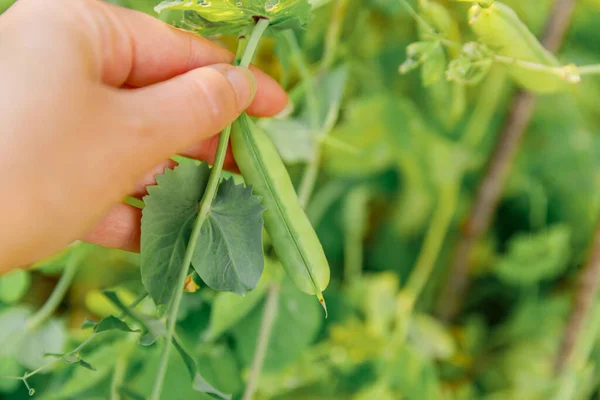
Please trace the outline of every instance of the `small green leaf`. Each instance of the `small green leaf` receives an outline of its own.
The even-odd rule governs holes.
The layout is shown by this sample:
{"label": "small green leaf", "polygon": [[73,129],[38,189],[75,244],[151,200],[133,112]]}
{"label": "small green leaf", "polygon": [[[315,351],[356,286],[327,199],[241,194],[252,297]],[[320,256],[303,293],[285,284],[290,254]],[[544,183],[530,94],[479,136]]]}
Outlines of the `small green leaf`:
{"label": "small green leaf", "polygon": [[571,231],[567,225],[556,225],[542,232],[533,234],[519,235],[512,238],[508,246],[508,252],[499,261],[494,271],[499,278],[510,284],[534,284],[542,280],[551,279],[563,273],[567,267],[571,251]]}
{"label": "small green leaf", "polygon": [[0,302],[3,302],[7,304],[13,304],[18,302],[29,289],[31,278],[29,272],[21,269],[17,269],[5,275],[0,278]]}
{"label": "small green leaf", "polygon": [[310,161],[314,156],[314,138],[308,124],[304,121],[291,118],[286,119],[270,118],[263,118],[258,123],[260,127],[264,129],[271,139],[276,147],[282,159],[288,164],[301,163]]}
{"label": "small green leaf", "polygon": [[48,357],[52,357],[64,360],[68,364],[73,364],[78,365],[84,368],[93,371],[97,371],[92,365],[87,362],[83,360],[79,354],[74,354],[68,353],[64,354],[54,353],[47,353],[43,356]]}
{"label": "small green leaf", "polygon": [[137,320],[139,318],[133,313],[134,312],[122,302],[116,292],[107,290],[103,292],[103,295],[121,311],[121,312],[130,317]]}
{"label": "small green leaf", "polygon": [[121,301],[116,293],[112,291],[106,291],[102,293],[118,308],[123,314],[133,319],[143,327],[143,333],[140,339],[140,344],[143,346],[149,346],[156,342],[155,341],[166,333],[166,329],[162,321],[152,318],[140,315],[128,307]]}
{"label": "small green leaf", "polygon": [[196,362],[192,357],[183,347],[179,341],[175,337],[171,340],[174,346],[182,358],[187,369],[192,379],[195,377],[197,370]]}
{"label": "small green leaf", "polygon": [[120,387],[118,390],[121,395],[124,399],[141,400],[147,400],[146,397],[132,390],[125,387]]}
{"label": "small green leaf", "polygon": [[44,354],[44,357],[51,357],[64,360],[66,363],[70,364],[77,363],[80,359],[81,358],[76,355],[71,354],[53,353],[48,353]]}
{"label": "small green leaf", "polygon": [[236,185],[231,178],[221,183],[207,219],[202,227],[192,259],[192,265],[198,274],[207,285],[215,290],[228,291],[244,294],[255,288],[259,281],[264,267],[264,257],[262,241],[263,220],[262,215],[264,208],[259,197],[252,195],[252,188],[246,188],[242,185]]}
{"label": "small green leaf", "polygon": [[[288,164],[308,162],[314,158],[319,138],[323,145],[331,145],[338,148],[342,147],[347,151],[358,153],[357,149],[328,135],[333,126],[337,122],[348,77],[348,71],[346,66],[341,66],[318,77],[313,82],[316,106],[314,111],[309,107],[304,107],[302,112],[295,118],[263,118],[258,123],[270,137],[282,159]],[[317,113],[316,127],[311,129],[313,112]],[[302,85],[298,90],[307,90]]]}
{"label": "small green leaf", "polygon": [[484,46],[475,42],[469,42],[464,45],[459,57],[450,62],[446,74],[448,79],[460,83],[470,85],[474,85],[478,83],[486,76],[493,64],[493,60],[490,55],[490,51]]}
{"label": "small green leaf", "polygon": [[184,10],[184,25],[204,35],[223,34],[237,34],[254,25],[258,18],[269,19],[272,29],[287,29],[306,26],[309,18],[311,7],[307,0],[168,0],[159,4],[155,9],[159,13],[166,10]]}
{"label": "small green leaf", "polygon": [[167,169],[163,175],[157,176],[157,186],[148,187],[148,196],[144,197],[145,207],[142,213],[141,260],[142,281],[149,294],[158,306],[164,306],[169,302],[176,289],[177,281],[185,251],[198,210],[198,205],[204,192],[209,177],[209,169],[206,163],[198,165],[190,160],[183,161],[173,170]]}
{"label": "small green leaf", "polygon": [[96,369],[90,364],[89,363],[82,359],[81,358],[77,364],[82,367],[89,370],[94,371],[96,371]]}
{"label": "small green leaf", "polygon": [[446,55],[443,46],[438,42],[434,42],[434,46],[430,50],[425,60],[424,60],[421,72],[422,81],[424,86],[429,86],[437,82],[441,79],[446,79],[444,75],[447,65]]}
{"label": "small green leaf", "polygon": [[[118,341],[109,343],[97,348],[85,356],[88,361],[80,362],[77,364],[83,368],[75,368],[71,377],[60,389],[58,393],[52,394],[61,399],[72,398],[85,398],[77,395],[95,386],[108,376],[114,368],[116,360],[122,352],[129,348],[132,344],[126,341]],[[92,364],[96,369],[90,368]]]}
{"label": "small green leaf", "polygon": [[98,323],[98,321],[97,321],[86,319],[83,323],[80,329],[85,330],[95,328],[95,327]]}
{"label": "small green leaf", "polygon": [[99,333],[105,331],[113,330],[117,330],[125,332],[139,332],[139,330],[134,330],[129,327],[125,322],[113,316],[110,316],[105,318],[97,324],[94,328],[94,333]]}
{"label": "small green leaf", "polygon": [[[394,149],[391,142],[391,136],[399,127],[397,122],[391,120],[396,116],[403,116],[404,112],[397,104],[396,100],[384,95],[375,95],[360,98],[354,100],[346,106],[345,120],[332,131],[332,137],[353,147],[361,150],[360,154],[353,154],[328,146],[323,148],[325,160],[324,166],[329,173],[341,177],[359,177],[371,174],[379,173],[393,165],[394,157]],[[363,133],[369,131],[368,135]]]}
{"label": "small green leaf", "polygon": [[223,394],[215,388],[202,377],[198,372],[198,368],[196,362],[193,358],[183,347],[176,338],[173,338],[172,342],[182,358],[189,373],[192,379],[193,383],[193,387],[195,391],[206,393],[213,394],[217,396],[226,400],[230,400],[232,395]]}
{"label": "small green leaf", "polygon": [[144,323],[145,332],[140,338],[139,344],[143,346],[150,346],[155,343],[158,339],[166,334],[166,329],[164,323],[159,320],[153,319],[147,319]]}
{"label": "small green leaf", "polygon": [[194,390],[215,395],[223,399],[229,400],[233,397],[231,395],[225,394],[219,391],[215,388],[203,378],[201,374],[196,374],[194,378],[193,385]]}
{"label": "small green leaf", "polygon": [[[22,376],[23,372],[23,368],[19,364],[13,357],[5,357],[1,356],[0,359],[0,377],[6,376]],[[0,393],[9,393],[13,392],[18,389],[22,382],[18,380],[2,379],[0,378]]]}

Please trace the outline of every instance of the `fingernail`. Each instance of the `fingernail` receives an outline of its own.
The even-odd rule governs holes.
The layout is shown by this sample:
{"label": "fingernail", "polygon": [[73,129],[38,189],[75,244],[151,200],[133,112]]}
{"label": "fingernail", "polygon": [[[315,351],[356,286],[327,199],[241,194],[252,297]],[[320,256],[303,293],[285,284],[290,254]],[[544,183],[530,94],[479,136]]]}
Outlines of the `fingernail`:
{"label": "fingernail", "polygon": [[230,81],[236,93],[239,110],[237,111],[241,112],[247,108],[252,102],[255,96],[257,89],[257,85],[255,77],[249,69],[242,67],[234,67],[226,69],[225,74],[226,78]]}

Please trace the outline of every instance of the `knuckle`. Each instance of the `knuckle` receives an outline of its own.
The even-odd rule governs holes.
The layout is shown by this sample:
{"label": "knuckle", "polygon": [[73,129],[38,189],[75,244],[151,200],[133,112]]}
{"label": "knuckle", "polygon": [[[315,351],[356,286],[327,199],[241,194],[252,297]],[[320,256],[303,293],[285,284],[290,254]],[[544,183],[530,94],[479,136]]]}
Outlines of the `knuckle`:
{"label": "knuckle", "polygon": [[192,108],[192,115],[197,116],[197,122],[208,129],[220,129],[234,113],[235,107],[235,95],[228,80],[221,74],[214,70],[208,68],[196,71],[196,75],[190,81],[191,83],[188,88],[189,103]]}

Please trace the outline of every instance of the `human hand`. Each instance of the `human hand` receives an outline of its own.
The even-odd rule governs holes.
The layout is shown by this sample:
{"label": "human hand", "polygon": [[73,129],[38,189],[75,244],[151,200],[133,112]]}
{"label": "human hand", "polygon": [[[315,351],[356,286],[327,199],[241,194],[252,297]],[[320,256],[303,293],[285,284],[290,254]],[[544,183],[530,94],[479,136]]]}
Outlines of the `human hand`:
{"label": "human hand", "polygon": [[[0,165],[4,171],[0,201],[0,271],[27,264],[56,252],[74,240],[80,239],[107,246],[137,251],[139,244],[141,211],[121,202],[126,195],[144,196],[147,185],[155,184],[154,175],[175,164],[168,157],[178,154],[212,161],[218,138],[216,134],[232,122],[244,109],[255,116],[271,116],[281,111],[287,103],[286,94],[272,78],[254,68],[250,71],[230,66],[234,56],[228,51],[192,34],[175,29],[149,16],[94,0],[20,0],[0,18],[0,159]],[[229,154],[225,164],[234,165]]]}

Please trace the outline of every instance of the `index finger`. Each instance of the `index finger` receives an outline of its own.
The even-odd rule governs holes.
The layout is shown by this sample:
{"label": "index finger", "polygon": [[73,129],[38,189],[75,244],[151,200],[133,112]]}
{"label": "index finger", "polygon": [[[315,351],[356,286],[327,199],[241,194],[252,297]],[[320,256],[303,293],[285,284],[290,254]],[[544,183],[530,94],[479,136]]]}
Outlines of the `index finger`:
{"label": "index finger", "polygon": [[[102,52],[102,68],[103,80],[110,85],[118,87],[125,85],[133,87],[142,87],[164,81],[194,69],[213,64],[233,62],[234,56],[231,52],[195,34],[172,27],[161,21],[146,14],[101,2],[98,2],[100,12],[105,14],[106,21],[101,31],[103,47]],[[247,111],[255,116],[271,116],[280,112],[286,105],[288,100],[285,92],[275,80],[256,68],[250,67],[257,80],[258,91],[254,101]]]}

